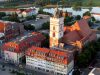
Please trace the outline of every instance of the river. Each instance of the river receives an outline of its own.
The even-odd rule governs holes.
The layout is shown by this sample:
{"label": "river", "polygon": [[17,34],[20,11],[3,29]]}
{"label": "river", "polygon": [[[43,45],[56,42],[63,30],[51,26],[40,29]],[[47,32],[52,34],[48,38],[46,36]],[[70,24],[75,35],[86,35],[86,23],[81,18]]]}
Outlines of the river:
{"label": "river", "polygon": [[[78,15],[83,16],[83,13],[87,12],[85,11],[89,11],[92,13],[96,13],[100,14],[100,7],[92,7],[91,11],[88,9],[90,8],[83,8],[79,11],[73,10],[73,8],[71,7],[69,8],[59,8],[59,10],[67,11],[68,12],[72,12],[72,15]],[[56,9],[53,8],[47,8],[43,9],[43,11],[48,12],[54,14],[54,10]],[[100,20],[100,15],[92,15],[98,20]]]}

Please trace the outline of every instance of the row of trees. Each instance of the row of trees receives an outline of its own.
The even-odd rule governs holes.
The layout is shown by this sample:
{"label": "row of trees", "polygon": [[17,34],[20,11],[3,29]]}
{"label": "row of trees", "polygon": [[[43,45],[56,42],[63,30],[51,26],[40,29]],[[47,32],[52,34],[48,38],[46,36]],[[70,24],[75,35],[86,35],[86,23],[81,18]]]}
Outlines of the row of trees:
{"label": "row of trees", "polygon": [[0,12],[0,19],[2,19],[2,17],[6,16],[6,13],[4,12]]}
{"label": "row of trees", "polygon": [[79,15],[75,16],[77,17],[70,16],[66,16],[64,20],[64,25],[68,25],[69,26],[73,25],[76,21],[76,20],[80,20],[81,18],[81,16]]}
{"label": "row of trees", "polygon": [[77,66],[82,68],[83,67],[87,67],[91,62],[91,60],[92,62],[98,50],[99,52],[100,49],[100,38],[99,40],[88,43],[88,45],[87,45],[83,48],[83,52],[77,56]]}
{"label": "row of trees", "polygon": [[7,21],[20,22],[19,18],[18,17],[17,13],[11,13],[13,14],[6,15],[1,18],[3,20]]}
{"label": "row of trees", "polygon": [[83,16],[88,16],[92,17],[88,20],[88,23],[91,28],[92,24],[93,26],[94,24],[96,21],[96,19],[92,16],[90,15],[92,14],[88,11],[84,13],[83,12]]}
{"label": "row of trees", "polygon": [[[74,24],[75,22],[76,21],[82,19],[82,17],[79,15],[78,15],[74,17],[72,16],[66,16],[64,20],[64,25],[68,25],[69,26]],[[88,10],[87,12],[83,13],[83,17],[85,16],[89,16],[90,18],[88,21],[89,26],[91,27],[93,25],[95,25],[93,24],[97,21],[96,20],[93,16],[91,18],[91,14]]]}
{"label": "row of trees", "polygon": [[[84,1],[83,3],[83,0],[60,0],[62,2],[59,2],[59,5],[63,4],[65,6],[72,6],[77,7],[84,6]],[[34,2],[36,3],[34,4],[39,5],[46,5],[53,4],[57,4],[57,3],[59,0],[38,0]],[[93,0],[92,0],[85,1],[86,4],[85,5],[90,6],[94,5],[93,4]]]}
{"label": "row of trees", "polygon": [[24,25],[24,29],[27,31],[34,31],[35,29],[36,28],[32,25]]}

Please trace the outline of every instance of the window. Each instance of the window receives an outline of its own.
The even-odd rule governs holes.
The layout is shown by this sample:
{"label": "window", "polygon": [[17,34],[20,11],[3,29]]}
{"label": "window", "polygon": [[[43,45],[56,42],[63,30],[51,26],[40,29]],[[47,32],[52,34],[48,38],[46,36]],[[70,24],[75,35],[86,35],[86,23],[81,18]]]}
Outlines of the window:
{"label": "window", "polygon": [[64,74],[58,73],[56,74],[58,75],[62,75]]}
{"label": "window", "polygon": [[49,70],[46,70],[46,72],[49,72]]}
{"label": "window", "polygon": [[55,37],[55,32],[53,32],[53,37]]}
{"label": "window", "polygon": [[53,30],[55,30],[55,27],[53,27]]}

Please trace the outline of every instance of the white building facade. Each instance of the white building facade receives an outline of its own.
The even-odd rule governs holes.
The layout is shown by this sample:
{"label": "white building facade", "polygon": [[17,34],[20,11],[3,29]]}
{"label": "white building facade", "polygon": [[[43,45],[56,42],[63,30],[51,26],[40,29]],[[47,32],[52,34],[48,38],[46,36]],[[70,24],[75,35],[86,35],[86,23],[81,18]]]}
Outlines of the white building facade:
{"label": "white building facade", "polygon": [[74,56],[72,54],[68,54],[65,52],[60,51],[56,50],[52,50],[43,48],[35,47],[30,48],[28,51],[27,49],[26,56],[26,66],[29,68],[35,70],[33,69],[37,70],[42,71],[45,73],[52,75],[66,75],[73,69],[74,65],[74,61],[72,57]]}
{"label": "white building facade", "polygon": [[3,52],[5,61],[8,61],[12,63],[16,63],[19,64],[21,59],[24,55],[23,51],[22,53],[18,53],[9,51],[5,51]]}
{"label": "white building facade", "polygon": [[64,29],[64,17],[60,16],[60,12],[57,8],[54,16],[55,17],[51,17],[50,20],[50,47],[58,46],[59,42],[59,41],[63,36],[64,32],[63,27]]}
{"label": "white building facade", "polygon": [[35,15],[37,14],[36,9],[27,9],[21,13],[21,16],[25,17]]}
{"label": "white building facade", "polygon": [[67,73],[68,73],[72,70],[74,65],[74,61],[71,61],[68,65],[60,64],[48,61],[40,59],[35,58],[28,56],[26,56],[26,65],[30,68],[44,71],[45,72],[51,73],[53,75],[67,75]]}

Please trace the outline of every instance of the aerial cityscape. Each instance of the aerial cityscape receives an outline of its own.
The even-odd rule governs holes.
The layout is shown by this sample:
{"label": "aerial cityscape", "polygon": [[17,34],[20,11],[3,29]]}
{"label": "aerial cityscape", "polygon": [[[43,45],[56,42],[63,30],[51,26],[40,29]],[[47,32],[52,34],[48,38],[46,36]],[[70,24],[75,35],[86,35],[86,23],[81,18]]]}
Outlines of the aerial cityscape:
{"label": "aerial cityscape", "polygon": [[0,75],[100,75],[100,1],[98,0],[0,0]]}

